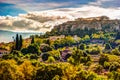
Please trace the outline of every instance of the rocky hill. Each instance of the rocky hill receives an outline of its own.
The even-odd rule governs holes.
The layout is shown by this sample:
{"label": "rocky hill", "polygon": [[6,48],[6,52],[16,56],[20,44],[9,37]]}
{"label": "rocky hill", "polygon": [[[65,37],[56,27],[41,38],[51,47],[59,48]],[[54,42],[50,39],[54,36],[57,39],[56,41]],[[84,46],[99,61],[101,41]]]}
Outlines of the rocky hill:
{"label": "rocky hill", "polygon": [[85,18],[79,18],[74,21],[69,21],[60,25],[54,27],[54,29],[56,29],[60,32],[70,30],[70,31],[74,31],[78,29],[85,29],[85,28],[89,29],[94,28],[96,30],[104,30],[109,31],[120,30],[120,20],[114,19],[116,20],[112,20],[108,18],[110,17],[102,16],[101,17],[97,17]]}

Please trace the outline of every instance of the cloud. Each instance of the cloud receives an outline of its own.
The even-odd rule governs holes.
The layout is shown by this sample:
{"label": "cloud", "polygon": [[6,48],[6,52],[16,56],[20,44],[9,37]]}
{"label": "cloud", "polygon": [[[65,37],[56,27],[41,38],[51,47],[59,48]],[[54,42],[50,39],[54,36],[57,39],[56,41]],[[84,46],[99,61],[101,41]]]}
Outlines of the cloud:
{"label": "cloud", "polygon": [[119,0],[97,0],[94,2],[89,2],[89,4],[87,5],[98,6],[110,8],[111,6],[111,8],[115,7],[116,8],[120,7],[120,3]]}
{"label": "cloud", "polygon": [[96,6],[100,6],[104,3],[113,1],[115,0],[98,0],[95,2],[91,2],[88,4]]}
{"label": "cloud", "polygon": [[80,5],[84,5],[90,3],[88,2],[92,2],[96,0],[0,0],[0,2],[5,3],[7,3],[17,5],[15,6],[29,12],[30,11],[35,11],[46,10],[58,8],[73,7]]}
{"label": "cloud", "polygon": [[33,2],[32,4],[30,3],[26,3],[18,4],[17,6],[25,10],[26,11],[30,12],[31,11],[38,11],[51,9],[65,7],[65,6],[69,6],[73,3],[69,2],[59,3],[51,2],[47,3],[49,2],[43,3],[39,3]]}
{"label": "cloud", "polygon": [[101,16],[107,16],[111,18],[112,19],[120,19],[120,8],[104,8],[97,6],[81,6],[83,7],[75,8],[67,8],[57,9],[42,11],[30,12],[27,14],[20,14],[20,15],[16,17],[6,16],[1,16],[0,19],[0,29],[2,30],[19,31],[23,32],[26,31],[39,32],[43,32],[50,31],[53,27],[53,26],[64,23],[64,22],[77,19],[78,18],[96,17]]}

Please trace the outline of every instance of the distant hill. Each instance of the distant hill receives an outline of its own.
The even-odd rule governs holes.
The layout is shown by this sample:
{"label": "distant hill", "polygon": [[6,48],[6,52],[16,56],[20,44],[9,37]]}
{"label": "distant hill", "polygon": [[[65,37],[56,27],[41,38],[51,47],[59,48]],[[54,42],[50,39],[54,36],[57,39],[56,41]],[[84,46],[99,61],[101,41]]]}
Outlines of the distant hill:
{"label": "distant hill", "polygon": [[103,17],[99,17],[85,18],[79,18],[74,21],[69,21],[67,22],[54,27],[54,29],[58,29],[59,31],[63,31],[67,30],[68,26],[72,32],[73,31],[77,29],[82,29],[89,28],[87,29],[94,28],[97,30],[101,30],[102,28],[106,28],[107,30],[111,30],[111,31],[115,29],[118,30],[120,30],[120,20],[111,20],[107,17],[105,16],[101,16]]}
{"label": "distant hill", "polygon": [[60,34],[64,35],[62,34],[67,35],[78,35],[82,37],[83,36],[87,34],[89,35],[90,34],[97,32],[97,31],[110,32],[120,31],[120,20],[114,19],[116,20],[110,20],[109,17],[103,16],[99,17],[95,17],[87,18],[79,18],[74,21],[69,21],[54,27],[52,31],[49,33],[52,34],[62,35]]}
{"label": "distant hill", "polygon": [[[5,42],[5,43],[13,41],[13,37],[15,37],[17,33],[17,32],[8,31],[4,30],[0,30],[0,42]],[[34,33],[30,32],[24,33],[19,32],[18,34],[21,34],[24,39],[27,38],[31,37],[29,36],[32,35],[39,35],[43,33]]]}

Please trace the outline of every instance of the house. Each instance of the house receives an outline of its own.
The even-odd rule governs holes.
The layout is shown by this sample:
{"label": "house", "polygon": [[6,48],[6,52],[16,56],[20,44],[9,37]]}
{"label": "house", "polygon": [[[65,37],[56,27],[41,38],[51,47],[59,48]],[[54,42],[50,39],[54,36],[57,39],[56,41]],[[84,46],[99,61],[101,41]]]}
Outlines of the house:
{"label": "house", "polygon": [[61,60],[63,61],[67,61],[67,59],[71,56],[72,52],[72,50],[71,52],[67,46],[66,49],[62,51],[60,51],[61,55]]}
{"label": "house", "polygon": [[1,58],[3,54],[8,54],[10,52],[6,50],[0,50],[0,56]]}

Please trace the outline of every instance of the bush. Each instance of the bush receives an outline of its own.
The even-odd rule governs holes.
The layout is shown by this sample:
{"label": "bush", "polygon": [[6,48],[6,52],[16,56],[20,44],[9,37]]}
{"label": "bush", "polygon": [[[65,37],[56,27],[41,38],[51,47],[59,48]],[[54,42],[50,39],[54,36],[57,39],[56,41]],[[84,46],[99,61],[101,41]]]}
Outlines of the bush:
{"label": "bush", "polygon": [[96,73],[102,73],[103,67],[102,65],[97,65],[96,69],[95,70]]}
{"label": "bush", "polygon": [[97,78],[97,74],[96,74],[92,72],[90,72],[87,77],[87,80],[95,80]]}
{"label": "bush", "polygon": [[120,64],[117,62],[113,62],[109,68],[110,71],[117,71],[118,68],[120,68]]}
{"label": "bush", "polygon": [[84,50],[86,49],[86,45],[84,44],[80,44],[79,49]]}
{"label": "bush", "polygon": [[120,55],[120,51],[117,49],[113,49],[112,52],[112,54],[116,55]]}
{"label": "bush", "polygon": [[33,75],[35,72],[34,66],[32,65],[30,61],[26,60],[19,66],[19,70],[24,74],[24,79],[27,80],[33,80],[33,76],[35,75]]}
{"label": "bush", "polygon": [[108,76],[109,79],[114,80],[120,80],[120,72],[112,71],[113,72],[109,72],[107,76]]}
{"label": "bush", "polygon": [[23,56],[21,52],[16,50],[14,50],[11,54],[15,55],[13,56],[22,57]]}
{"label": "bush", "polygon": [[87,76],[88,72],[84,70],[82,70],[76,74],[76,78],[80,80],[87,80]]}
{"label": "bush", "polygon": [[0,62],[0,70],[1,68],[0,73],[0,79],[3,80],[19,80],[17,79],[23,80],[23,74],[21,72],[17,70],[17,66],[15,61],[13,60],[6,60],[8,61],[4,60]]}
{"label": "bush", "polygon": [[50,46],[46,45],[42,45],[40,49],[43,53],[44,52],[52,51],[52,48]]}
{"label": "bush", "polygon": [[55,62],[55,61],[54,57],[50,56],[49,55],[47,62],[51,63],[54,62]]}
{"label": "bush", "polygon": [[31,54],[30,57],[30,59],[36,59],[37,60],[39,58],[37,54]]}
{"label": "bush", "polygon": [[99,61],[99,64],[104,65],[105,60],[107,63],[109,59],[108,56],[109,55],[104,54],[101,54]]}
{"label": "bush", "polygon": [[40,50],[38,49],[40,49],[38,45],[36,44],[30,44],[28,47],[28,53],[30,53],[39,54],[40,52]]}
{"label": "bush", "polygon": [[43,53],[42,56],[42,60],[45,61],[49,59],[47,58],[51,55],[47,53]]}
{"label": "bush", "polygon": [[59,75],[59,77],[62,77],[63,74],[62,69],[58,66],[53,64],[51,65],[43,64],[45,65],[40,66],[38,70],[37,71],[35,80],[51,80],[57,76],[55,75]]}
{"label": "bush", "polygon": [[92,54],[100,54],[100,50],[96,49],[91,49],[93,50],[89,53]]}
{"label": "bush", "polygon": [[105,43],[105,49],[108,50],[112,49],[111,45],[107,43],[106,45]]}
{"label": "bush", "polygon": [[2,59],[7,60],[8,59],[12,59],[13,58],[13,54],[6,54],[2,56]]}
{"label": "bush", "polygon": [[26,48],[24,48],[20,51],[24,54],[27,54],[28,53],[28,49]]}
{"label": "bush", "polygon": [[72,57],[69,57],[67,60],[69,63],[75,65],[74,60]]}
{"label": "bush", "polygon": [[110,65],[111,65],[110,62],[106,62],[105,60],[103,67],[104,66],[105,69],[109,69]]}

